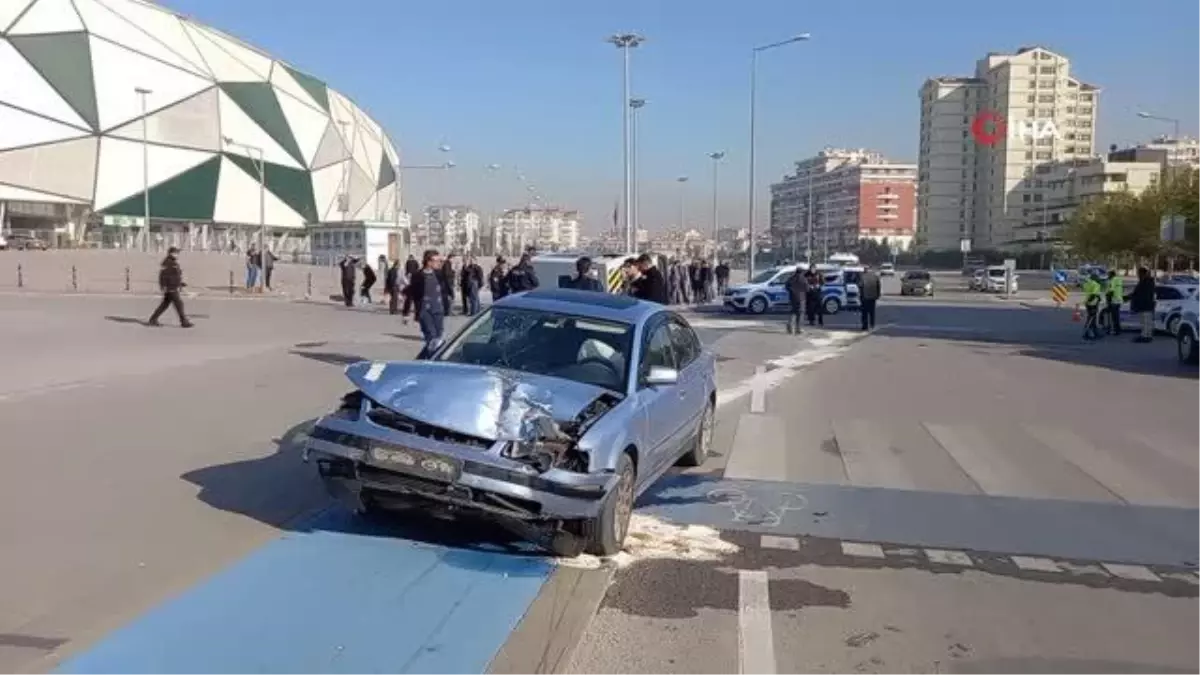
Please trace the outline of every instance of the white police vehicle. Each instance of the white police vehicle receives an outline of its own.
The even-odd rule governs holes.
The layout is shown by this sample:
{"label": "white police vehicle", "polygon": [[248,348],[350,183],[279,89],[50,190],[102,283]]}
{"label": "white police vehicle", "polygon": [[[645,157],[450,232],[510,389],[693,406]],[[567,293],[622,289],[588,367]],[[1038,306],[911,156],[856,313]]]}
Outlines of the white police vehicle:
{"label": "white police vehicle", "polygon": [[[808,270],[807,264],[771,268],[756,275],[747,283],[728,287],[723,297],[724,306],[736,312],[748,312],[754,314],[762,314],[770,310],[788,309],[789,298],[786,286],[788,280],[797,269]],[[822,292],[822,304],[826,315],[833,315],[844,309],[857,309],[860,303],[858,282],[863,268],[844,268],[837,266],[817,265],[815,269],[823,277]]]}

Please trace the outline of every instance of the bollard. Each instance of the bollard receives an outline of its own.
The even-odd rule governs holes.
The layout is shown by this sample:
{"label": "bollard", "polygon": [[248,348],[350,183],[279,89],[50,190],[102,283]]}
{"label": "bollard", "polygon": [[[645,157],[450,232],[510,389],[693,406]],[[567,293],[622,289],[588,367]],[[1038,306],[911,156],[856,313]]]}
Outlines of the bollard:
{"label": "bollard", "polygon": [[72,265],[71,272],[71,279],[72,289],[77,292],[78,286],[77,269],[75,265]]}
{"label": "bollard", "polygon": [[131,271],[129,267],[125,267],[125,291],[127,292],[131,291]]}
{"label": "bollard", "polygon": [[19,263],[17,266],[17,280],[18,288],[23,288],[24,284],[23,283],[23,266]]}
{"label": "bollard", "polygon": [[311,272],[307,273],[306,292],[306,298],[312,298],[312,287],[313,277]]}
{"label": "bollard", "polygon": [[229,293],[232,295],[234,292],[234,274],[233,270],[229,270]]}

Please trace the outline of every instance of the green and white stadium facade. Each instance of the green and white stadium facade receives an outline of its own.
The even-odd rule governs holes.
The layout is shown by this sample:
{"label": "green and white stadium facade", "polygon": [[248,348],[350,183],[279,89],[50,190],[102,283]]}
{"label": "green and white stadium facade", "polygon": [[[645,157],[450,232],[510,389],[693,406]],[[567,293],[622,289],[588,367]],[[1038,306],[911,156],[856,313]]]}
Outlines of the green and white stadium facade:
{"label": "green and white stadium facade", "polygon": [[[141,234],[148,187],[151,234],[202,236],[206,247],[240,241],[263,220],[275,235],[303,232],[306,224],[342,220],[396,221],[399,206],[398,152],[379,124],[346,97],[315,78],[235,38],[149,2],[137,0],[0,0],[0,209],[8,210],[10,223],[24,214],[51,220],[73,241],[121,231]],[[260,153],[265,171],[264,215],[260,215]]]}

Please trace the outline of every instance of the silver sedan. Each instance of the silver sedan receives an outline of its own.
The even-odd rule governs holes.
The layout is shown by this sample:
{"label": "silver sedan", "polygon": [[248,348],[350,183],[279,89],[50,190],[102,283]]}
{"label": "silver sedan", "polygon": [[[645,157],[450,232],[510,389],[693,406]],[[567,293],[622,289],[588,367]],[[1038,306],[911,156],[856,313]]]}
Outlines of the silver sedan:
{"label": "silver sedan", "polygon": [[703,347],[687,320],[667,307],[617,295],[573,290],[538,290],[504,298],[482,313],[425,361],[361,362],[345,369],[356,390],[343,397],[340,409],[319,419],[306,444],[305,460],[314,462],[329,491],[361,512],[416,507],[490,517],[564,556],[586,551],[609,556],[621,549],[636,498],[674,464],[699,465],[709,454],[716,400],[715,357]]}

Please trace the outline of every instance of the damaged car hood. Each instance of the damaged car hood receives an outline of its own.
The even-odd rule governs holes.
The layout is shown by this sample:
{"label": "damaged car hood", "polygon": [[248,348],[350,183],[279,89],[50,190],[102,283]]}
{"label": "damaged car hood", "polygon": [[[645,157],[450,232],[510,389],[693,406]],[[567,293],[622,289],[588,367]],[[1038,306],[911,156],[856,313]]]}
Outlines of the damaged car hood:
{"label": "damaged car hood", "polygon": [[600,387],[559,378],[471,365],[429,361],[364,362],[349,365],[344,372],[350,381],[370,399],[414,420],[483,439],[523,441],[562,436],[559,426],[571,423],[595,399],[610,392]]}

